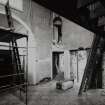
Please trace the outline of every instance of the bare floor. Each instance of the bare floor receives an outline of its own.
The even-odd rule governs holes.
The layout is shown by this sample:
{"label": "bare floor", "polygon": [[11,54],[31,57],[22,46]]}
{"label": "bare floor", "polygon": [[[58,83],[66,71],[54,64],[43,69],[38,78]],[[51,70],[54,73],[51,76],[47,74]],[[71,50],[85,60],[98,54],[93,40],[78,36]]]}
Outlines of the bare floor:
{"label": "bare floor", "polygon": [[[28,98],[28,105],[105,105],[105,93],[102,92],[105,90],[89,90],[87,93],[80,97],[78,97],[74,89],[75,88],[70,89],[65,91],[59,90],[56,89],[55,86],[56,81],[52,81],[45,84],[41,84],[36,86],[31,86],[29,87]],[[26,105],[17,97],[15,97],[17,96],[9,93],[6,93],[6,95],[4,94],[5,95],[0,95],[0,105]]]}

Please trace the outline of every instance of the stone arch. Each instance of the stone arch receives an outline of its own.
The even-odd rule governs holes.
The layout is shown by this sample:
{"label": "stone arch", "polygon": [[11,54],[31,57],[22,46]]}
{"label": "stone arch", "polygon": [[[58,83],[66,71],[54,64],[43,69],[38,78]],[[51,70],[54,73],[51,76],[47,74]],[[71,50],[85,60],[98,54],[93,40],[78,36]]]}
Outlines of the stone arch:
{"label": "stone arch", "polygon": [[[12,14],[13,19],[14,19],[22,25],[28,32],[29,41],[28,42],[28,49],[31,49],[29,50],[28,51],[28,75],[30,79],[30,81],[29,79],[30,84],[35,84],[36,82],[36,78],[35,65],[33,62],[35,62],[34,57],[35,59],[34,55],[35,57],[35,44],[36,46],[35,41],[34,35],[31,29],[27,24],[28,23],[26,23],[18,16],[13,13]],[[0,14],[1,14],[5,15],[5,11],[1,11],[0,9]]]}

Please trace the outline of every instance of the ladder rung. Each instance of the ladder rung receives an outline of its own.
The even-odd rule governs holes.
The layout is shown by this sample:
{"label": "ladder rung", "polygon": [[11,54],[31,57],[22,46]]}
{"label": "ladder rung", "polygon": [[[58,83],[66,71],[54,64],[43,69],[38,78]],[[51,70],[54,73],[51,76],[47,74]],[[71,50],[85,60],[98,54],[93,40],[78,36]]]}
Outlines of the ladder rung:
{"label": "ladder rung", "polygon": [[[89,55],[85,69],[81,84],[78,95],[81,95],[82,93],[82,91],[86,91],[87,88],[90,83],[92,75],[94,69],[94,65],[95,67],[96,65],[95,61],[100,59],[96,57],[98,57],[97,54],[97,48],[98,50],[97,46],[101,43],[99,43],[101,39],[101,37],[97,36],[95,36],[92,46],[92,50]],[[104,41],[104,43],[105,43],[105,42]],[[102,46],[101,45],[101,47],[102,47]]]}
{"label": "ladder rung", "polygon": [[0,76],[0,78],[7,78],[8,77],[21,75],[26,74],[24,73],[16,73],[18,74],[14,74],[8,75]]}
{"label": "ladder rung", "polygon": [[8,89],[11,88],[20,87],[21,86],[28,85],[28,83],[22,83],[24,84],[14,85],[15,86],[9,85],[1,86],[0,89],[5,88],[7,87]]}

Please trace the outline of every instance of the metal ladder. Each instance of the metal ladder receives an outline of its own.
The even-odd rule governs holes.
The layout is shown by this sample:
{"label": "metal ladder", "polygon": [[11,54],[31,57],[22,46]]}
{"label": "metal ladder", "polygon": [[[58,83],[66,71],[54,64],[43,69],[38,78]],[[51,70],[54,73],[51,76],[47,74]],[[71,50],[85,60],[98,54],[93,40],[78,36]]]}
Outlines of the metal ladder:
{"label": "metal ladder", "polygon": [[[12,48],[11,49],[11,50],[13,54],[14,63],[16,66],[16,71],[18,76],[17,77],[18,81],[19,79],[19,83],[17,84],[22,84],[25,80],[24,79],[24,75],[22,76],[18,74],[23,73],[24,73],[24,70],[22,70],[21,63],[20,59],[19,52],[16,40],[14,38],[11,43]],[[9,4],[9,0],[8,1],[5,7],[6,16],[7,16],[8,25],[10,29],[10,31],[14,32],[15,28],[14,29],[13,19],[11,13],[10,7]],[[23,87],[22,90],[24,90]]]}
{"label": "metal ladder", "polygon": [[104,38],[98,35],[95,35],[92,46],[91,50],[89,54],[87,62],[84,73],[81,84],[78,94],[78,95],[82,95],[82,92],[86,92],[90,85],[91,80],[92,76],[92,73],[97,71],[94,71],[98,69],[96,68],[100,65],[99,64],[102,60],[102,56],[104,49],[105,43]]}

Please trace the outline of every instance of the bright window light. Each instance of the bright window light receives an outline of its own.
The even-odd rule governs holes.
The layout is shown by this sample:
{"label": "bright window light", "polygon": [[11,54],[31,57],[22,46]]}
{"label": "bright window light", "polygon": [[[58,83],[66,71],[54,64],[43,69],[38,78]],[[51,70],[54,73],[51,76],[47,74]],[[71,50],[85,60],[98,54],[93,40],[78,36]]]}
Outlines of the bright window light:
{"label": "bright window light", "polygon": [[[23,11],[23,0],[9,0],[10,6],[10,7],[20,11]],[[6,5],[4,4],[6,4],[8,0],[0,0],[0,4]]]}

